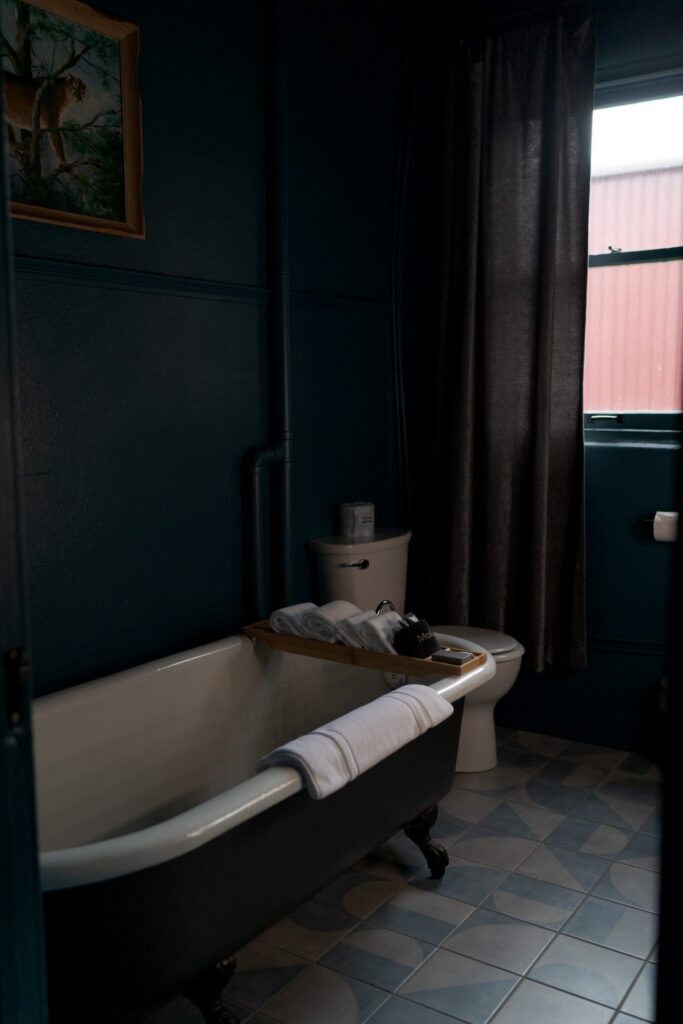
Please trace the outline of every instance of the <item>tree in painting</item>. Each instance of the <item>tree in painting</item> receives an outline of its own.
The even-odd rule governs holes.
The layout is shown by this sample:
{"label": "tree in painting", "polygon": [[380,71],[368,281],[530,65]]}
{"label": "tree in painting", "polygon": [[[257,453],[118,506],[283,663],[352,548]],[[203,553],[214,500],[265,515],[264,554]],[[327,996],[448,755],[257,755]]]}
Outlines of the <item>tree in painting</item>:
{"label": "tree in painting", "polygon": [[21,0],[2,0],[0,34],[5,96],[5,114],[10,163],[11,197],[14,202],[116,221],[124,220],[124,177],[119,44],[114,39]]}

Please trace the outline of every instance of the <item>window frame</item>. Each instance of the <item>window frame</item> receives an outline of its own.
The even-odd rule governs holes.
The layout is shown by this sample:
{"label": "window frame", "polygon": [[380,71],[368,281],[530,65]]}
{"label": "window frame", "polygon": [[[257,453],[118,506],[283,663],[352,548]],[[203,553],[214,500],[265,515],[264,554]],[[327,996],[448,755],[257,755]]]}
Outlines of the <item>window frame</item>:
{"label": "window frame", "polygon": [[[647,439],[651,432],[661,433],[667,442],[673,442],[678,445],[683,427],[683,411],[637,410],[589,410],[584,409],[584,429],[588,435],[616,437],[615,430],[631,436],[630,441],[642,441]],[[683,95],[683,70],[658,79],[645,76],[597,85],[594,100],[594,110]],[[683,246],[638,250],[628,250],[588,254],[588,268],[608,267],[683,260]]]}

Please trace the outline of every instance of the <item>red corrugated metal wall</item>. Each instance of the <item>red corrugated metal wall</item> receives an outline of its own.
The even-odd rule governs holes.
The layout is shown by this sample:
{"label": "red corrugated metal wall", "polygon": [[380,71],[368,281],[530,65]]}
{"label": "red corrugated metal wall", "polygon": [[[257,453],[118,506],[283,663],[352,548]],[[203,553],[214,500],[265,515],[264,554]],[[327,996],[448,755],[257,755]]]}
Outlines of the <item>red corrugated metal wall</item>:
{"label": "red corrugated metal wall", "polygon": [[[589,269],[584,388],[585,410],[682,410],[683,404],[683,261],[594,268]],[[608,252],[608,246],[628,250],[683,246],[683,167],[598,178],[592,180],[589,237],[590,254]]]}

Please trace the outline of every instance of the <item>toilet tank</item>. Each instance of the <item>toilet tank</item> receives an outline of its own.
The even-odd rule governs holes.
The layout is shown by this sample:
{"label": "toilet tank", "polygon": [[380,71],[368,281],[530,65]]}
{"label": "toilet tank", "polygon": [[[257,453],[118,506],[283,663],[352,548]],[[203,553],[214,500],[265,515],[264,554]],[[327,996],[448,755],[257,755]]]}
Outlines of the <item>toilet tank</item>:
{"label": "toilet tank", "polygon": [[331,536],[314,539],[310,543],[315,565],[316,597],[320,603],[341,599],[352,602],[362,610],[373,610],[384,599],[390,599],[400,613],[404,612],[408,550],[412,531],[397,529],[377,529],[373,541],[352,542],[342,536]]}

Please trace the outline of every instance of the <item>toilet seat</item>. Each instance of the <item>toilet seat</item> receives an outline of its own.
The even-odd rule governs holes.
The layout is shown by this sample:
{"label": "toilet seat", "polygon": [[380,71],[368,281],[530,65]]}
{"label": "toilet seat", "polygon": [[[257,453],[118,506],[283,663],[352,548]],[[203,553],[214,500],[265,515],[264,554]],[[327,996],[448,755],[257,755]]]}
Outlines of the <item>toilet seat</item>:
{"label": "toilet seat", "polygon": [[497,660],[507,660],[509,656],[516,657],[523,653],[523,649],[515,638],[502,632],[476,627],[449,624],[442,626],[433,626],[434,632],[458,637],[476,644],[488,651]]}

